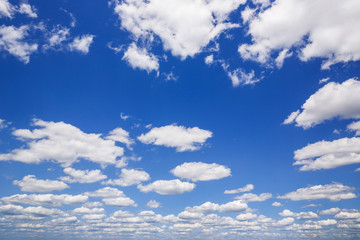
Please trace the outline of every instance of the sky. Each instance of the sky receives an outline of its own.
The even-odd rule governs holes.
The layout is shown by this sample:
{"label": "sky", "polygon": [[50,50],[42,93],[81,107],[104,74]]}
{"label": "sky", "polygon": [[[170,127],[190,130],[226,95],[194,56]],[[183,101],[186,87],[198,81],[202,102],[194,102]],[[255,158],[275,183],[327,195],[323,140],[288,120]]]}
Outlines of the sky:
{"label": "sky", "polygon": [[200,239],[360,239],[360,234],[360,27],[360,0],[192,0],[30,1],[0,0],[0,238],[5,240],[30,239]]}

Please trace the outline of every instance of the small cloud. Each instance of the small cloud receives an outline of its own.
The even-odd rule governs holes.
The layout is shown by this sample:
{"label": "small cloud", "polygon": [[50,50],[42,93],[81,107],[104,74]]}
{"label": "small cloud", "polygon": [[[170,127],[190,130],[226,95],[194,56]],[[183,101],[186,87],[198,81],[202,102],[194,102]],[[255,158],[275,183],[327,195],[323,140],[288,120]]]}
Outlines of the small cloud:
{"label": "small cloud", "polygon": [[89,52],[90,45],[91,45],[95,36],[94,35],[86,34],[75,38],[69,45],[70,50],[72,51],[76,51],[86,54]]}
{"label": "small cloud", "polygon": [[159,208],[161,204],[155,200],[150,200],[146,205],[147,207],[152,208]]}

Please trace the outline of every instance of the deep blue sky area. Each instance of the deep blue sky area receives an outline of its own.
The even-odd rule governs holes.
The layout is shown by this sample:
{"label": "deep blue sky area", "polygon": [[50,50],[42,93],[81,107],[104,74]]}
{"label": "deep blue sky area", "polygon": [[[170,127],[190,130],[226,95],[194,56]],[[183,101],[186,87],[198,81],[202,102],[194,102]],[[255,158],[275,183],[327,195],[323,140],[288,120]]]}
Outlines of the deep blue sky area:
{"label": "deep blue sky area", "polygon": [[360,94],[359,41],[360,5],[356,0],[276,1],[242,0],[175,0],[63,1],[49,2],[0,0],[0,230],[0,239],[79,239],[83,238],[164,239],[259,239],[360,239],[359,185],[360,181]]}

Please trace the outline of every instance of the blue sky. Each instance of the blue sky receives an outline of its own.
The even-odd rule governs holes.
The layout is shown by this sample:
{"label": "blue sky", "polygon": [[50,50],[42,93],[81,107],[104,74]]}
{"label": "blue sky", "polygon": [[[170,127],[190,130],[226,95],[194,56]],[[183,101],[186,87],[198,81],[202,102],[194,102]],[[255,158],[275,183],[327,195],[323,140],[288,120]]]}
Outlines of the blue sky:
{"label": "blue sky", "polygon": [[0,185],[0,239],[99,239],[288,239],[360,239],[359,184],[360,164],[360,69],[360,32],[357,26],[360,21],[360,3],[355,0],[275,0],[123,0],[106,2],[68,1],[47,2],[0,0]]}

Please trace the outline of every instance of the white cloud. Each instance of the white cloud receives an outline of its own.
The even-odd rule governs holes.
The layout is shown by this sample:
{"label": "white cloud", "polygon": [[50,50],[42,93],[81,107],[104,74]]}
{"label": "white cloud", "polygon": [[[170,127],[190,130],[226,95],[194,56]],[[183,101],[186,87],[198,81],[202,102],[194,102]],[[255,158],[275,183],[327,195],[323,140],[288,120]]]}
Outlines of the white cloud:
{"label": "white cloud", "polygon": [[359,211],[355,209],[351,210],[347,210],[343,209],[343,210],[336,214],[334,217],[338,219],[360,219],[360,215]]}
{"label": "white cloud", "polygon": [[21,3],[21,4],[17,11],[22,14],[28,15],[27,16],[32,18],[36,18],[38,17],[36,11],[36,9],[32,6],[29,4],[25,3]]}
{"label": "white cloud", "polygon": [[152,208],[156,208],[160,207],[161,204],[155,200],[150,200],[146,205],[147,207]]}
{"label": "white cloud", "polygon": [[91,197],[101,197],[103,202],[107,205],[121,207],[132,206],[136,207],[137,205],[134,201],[128,197],[121,191],[116,188],[106,187],[105,188],[99,189],[93,192],[88,192],[84,194]]}
{"label": "white cloud", "polygon": [[212,53],[211,55],[208,55],[207,58],[206,56],[204,60],[207,65],[211,65],[214,61],[214,58]]}
{"label": "white cloud", "polygon": [[340,62],[356,61],[360,59],[360,46],[357,44],[360,40],[360,30],[352,23],[360,21],[360,6],[358,0],[347,0],[343,1],[331,0],[320,0],[316,1],[308,0],[303,1],[291,0],[275,0],[269,8],[260,10],[257,16],[253,17],[249,20],[248,33],[252,38],[252,44],[243,44],[239,46],[239,52],[243,59],[249,59],[257,61],[261,63],[272,63],[271,54],[287,49],[296,48],[299,53],[298,56],[302,61],[307,61],[313,58],[318,57],[327,59],[322,63],[322,68],[327,69],[333,64]]}
{"label": "white cloud", "polygon": [[235,218],[239,221],[246,221],[251,220],[257,218],[257,215],[252,213],[243,213],[245,214],[240,214]]}
{"label": "white cloud", "polygon": [[277,222],[279,225],[283,225],[283,226],[292,224],[294,222],[294,218],[290,217],[282,219]]}
{"label": "white cloud", "polygon": [[149,132],[138,137],[138,140],[146,144],[152,144],[169,147],[175,147],[177,152],[191,151],[199,150],[208,138],[212,137],[212,132],[210,131],[201,129],[197,127],[189,128],[182,126],[178,126],[173,124],[161,127],[156,127],[152,128]]}
{"label": "white cloud", "polygon": [[82,207],[74,209],[72,212],[75,214],[96,214],[103,213],[105,212],[104,208],[90,208],[92,209],[85,207],[82,206]]}
{"label": "white cloud", "polygon": [[322,87],[315,93],[309,97],[303,105],[301,113],[297,114],[299,112],[292,113],[284,122],[285,124],[289,124],[295,121],[297,126],[301,126],[305,129],[312,127],[325,121],[326,120],[330,120],[336,117],[343,119],[360,119],[360,81],[353,79],[349,79],[341,84],[339,83],[331,82]]}
{"label": "white cloud", "polygon": [[323,78],[319,80],[319,84],[322,84],[327,82],[331,79],[328,77],[324,78]]}
{"label": "white cloud", "polygon": [[352,192],[354,189],[350,187],[344,185],[340,183],[331,183],[333,184],[321,185],[317,185],[309,187],[297,189],[295,192],[291,192],[277,198],[284,199],[289,199],[293,201],[307,200],[328,199],[332,201],[337,201],[356,198],[357,196]]}
{"label": "white cloud", "polygon": [[102,183],[103,184],[116,185],[124,187],[126,187],[137,184],[141,183],[141,182],[150,180],[150,176],[147,172],[139,170],[131,169],[122,169],[121,172],[120,177],[119,179],[109,180]]}
{"label": "white cloud", "polygon": [[239,5],[245,2],[244,0],[213,0],[207,1],[201,0],[197,1],[187,0],[152,0],[148,1],[140,0],[128,0],[126,1],[114,1],[114,10],[121,21],[121,26],[132,34],[135,39],[145,39],[152,43],[154,36],[159,37],[165,50],[170,50],[172,55],[181,57],[183,59],[201,52],[203,48],[207,46],[209,42],[217,38],[224,30],[240,26],[237,24],[232,24],[227,21],[228,15],[239,7]]}
{"label": "white cloud", "polygon": [[6,0],[0,0],[0,17],[6,17],[11,18],[14,11],[15,10],[13,5],[8,2],[10,1]]}
{"label": "white cloud", "polygon": [[17,194],[9,197],[2,197],[1,200],[6,203],[8,204],[31,205],[43,205],[56,206],[60,206],[64,204],[76,204],[85,203],[88,199],[88,197],[84,195],[73,195],[63,194],[59,195],[49,194]]}
{"label": "white cloud", "polygon": [[107,176],[102,174],[100,170],[77,170],[70,167],[68,167],[63,170],[65,174],[71,175],[59,178],[63,181],[70,183],[77,183],[75,182],[82,183],[92,183],[103,180],[107,178]]}
{"label": "white cloud", "polygon": [[[125,130],[121,128],[116,128],[110,132],[106,138],[107,139],[108,139],[119,142],[126,144],[127,148],[132,149],[131,146],[134,142],[134,140],[130,138],[129,134],[130,133]],[[122,119],[124,117],[123,115]],[[126,119],[127,118],[123,119],[126,120]]]}
{"label": "white cloud", "polygon": [[88,192],[84,194],[91,197],[113,198],[116,197],[122,197],[126,195],[121,191],[116,188],[106,187],[97,190],[93,192]]}
{"label": "white cloud", "polygon": [[280,207],[283,205],[279,202],[275,202],[271,205],[273,206],[276,207]]}
{"label": "white cloud", "polygon": [[340,212],[340,209],[336,207],[334,208],[332,208],[320,211],[320,213],[318,214],[323,215],[334,215],[339,212]]}
{"label": "white cloud", "polygon": [[291,52],[289,52],[289,49],[285,49],[281,51],[278,56],[275,60],[276,65],[278,69],[282,68],[283,64],[285,59],[290,57],[294,54]]}
{"label": "white cloud", "polygon": [[13,181],[13,184],[21,187],[21,191],[26,192],[47,192],[56,191],[54,190],[60,191],[70,187],[65,183],[60,181],[54,180],[46,180],[36,179],[36,176],[32,175],[26,175],[28,176],[24,176],[22,180],[17,180]]}
{"label": "white cloud", "polygon": [[194,189],[196,185],[192,183],[184,182],[181,181],[177,179],[173,180],[159,180],[147,185],[138,185],[138,189],[142,192],[146,193],[152,191],[162,195],[177,194],[181,194],[185,192],[189,192],[193,190]]}
{"label": "white cloud", "polygon": [[227,177],[231,175],[231,170],[225,166],[214,163],[210,164],[205,163],[201,162],[187,162],[180,165],[170,171],[172,174],[180,178],[187,179],[195,182],[198,181],[204,181],[215,180]]}
{"label": "white cloud", "polygon": [[132,43],[125,52],[123,57],[122,59],[126,61],[131,67],[135,69],[138,68],[142,70],[146,70],[148,73],[152,71],[158,71],[159,67],[159,65],[158,58],[154,55],[153,54],[148,52],[145,48],[138,48],[136,44]]}
{"label": "white cloud", "polygon": [[350,124],[347,126],[347,130],[352,131],[356,132],[355,133],[355,136],[360,136],[360,121],[356,121],[358,122],[354,122]]}
{"label": "white cloud", "polygon": [[94,35],[87,34],[75,38],[69,45],[69,49],[72,51],[78,51],[84,54],[87,54],[89,51],[90,46],[93,41]]}
{"label": "white cloud", "polygon": [[232,190],[226,190],[225,189],[224,194],[235,194],[245,192],[252,191],[254,189],[254,185],[252,184],[247,184],[247,185],[241,188],[236,189]]}
{"label": "white cloud", "polygon": [[253,70],[247,74],[243,69],[239,68],[232,71],[228,70],[229,66],[225,64],[222,64],[222,67],[227,74],[230,79],[231,79],[233,87],[237,87],[240,85],[252,85],[260,81],[260,79],[256,78],[255,73]]}
{"label": "white cloud", "polygon": [[294,159],[296,160],[293,165],[301,165],[300,171],[304,171],[326,169],[330,169],[339,167],[351,164],[360,163],[360,138],[354,137],[352,138],[342,138],[337,140],[331,141],[320,141],[306,146],[294,152]]}
{"label": "white cloud", "polygon": [[10,216],[19,216],[24,219],[24,218],[34,220],[41,220],[45,218],[49,218],[62,216],[67,215],[62,211],[58,209],[53,209],[45,208],[40,206],[36,207],[31,206],[25,208],[21,206],[11,205],[13,204],[7,204],[9,205],[4,205],[0,206],[0,214]]}
{"label": "white cloud", "polygon": [[210,202],[206,202],[200,206],[186,207],[186,211],[191,212],[210,213],[217,211],[222,212],[240,212],[244,211],[248,209],[248,204],[241,200],[234,200],[236,201],[229,202],[225,204],[218,204]]}
{"label": "white cloud", "polygon": [[59,218],[53,219],[52,218],[51,222],[57,224],[61,224],[76,223],[78,220],[76,216],[72,216],[70,217]]}
{"label": "white cloud", "polygon": [[11,123],[9,123],[3,119],[0,119],[0,130],[5,128]]}
{"label": "white cloud", "polygon": [[30,55],[38,49],[38,44],[34,43],[29,43],[25,41],[25,38],[28,34],[29,29],[30,31],[30,26],[24,25],[19,27],[0,25],[0,50],[6,51],[10,54],[18,58],[18,59],[26,64],[30,61]]}
{"label": "white cloud", "polygon": [[82,218],[82,219],[87,220],[97,220],[105,218],[107,216],[104,214],[85,214],[87,215],[83,215]]}
{"label": "white cloud", "polygon": [[83,132],[79,129],[69,124],[62,122],[48,122],[40,120],[34,120],[33,125],[39,128],[33,130],[25,129],[19,129],[14,131],[12,135],[16,136],[19,140],[26,142],[28,148],[22,147],[6,154],[0,154],[0,161],[19,161],[25,163],[39,163],[43,161],[54,161],[62,164],[62,166],[67,167],[80,160],[80,158],[105,165],[108,164],[115,164],[118,158],[123,155],[123,148],[116,146],[114,140],[106,140],[102,138],[100,134],[88,134]]}
{"label": "white cloud", "polygon": [[265,201],[273,197],[271,193],[263,193],[259,195],[251,193],[247,193],[240,196],[235,197],[235,199],[238,199],[247,202],[260,202]]}
{"label": "white cloud", "polygon": [[42,47],[45,48],[45,49],[59,47],[61,48],[62,46],[61,44],[69,39],[70,31],[70,29],[66,27],[58,25],[52,29],[48,35],[48,40],[47,38],[48,43]]}

